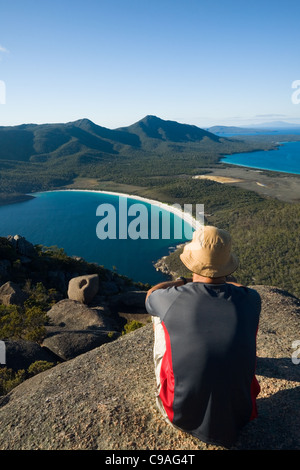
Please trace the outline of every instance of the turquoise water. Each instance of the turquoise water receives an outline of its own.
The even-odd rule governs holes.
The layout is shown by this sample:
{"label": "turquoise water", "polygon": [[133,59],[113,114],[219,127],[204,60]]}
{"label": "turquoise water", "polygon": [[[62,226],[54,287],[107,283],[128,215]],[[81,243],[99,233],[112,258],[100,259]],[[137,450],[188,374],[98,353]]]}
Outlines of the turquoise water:
{"label": "turquoise water", "polygon": [[[119,239],[119,216],[118,212],[120,199],[115,195],[84,191],[56,191],[37,194],[34,199],[20,203],[0,207],[0,236],[20,234],[34,244],[41,244],[45,246],[57,246],[64,249],[69,256],[79,256],[90,262],[95,262],[111,270],[115,265],[118,273],[125,275],[136,281],[155,283],[167,279],[163,274],[155,270],[153,263],[163,256],[167,255],[175,246],[190,239],[191,235],[191,228],[182,226],[182,236],[179,240],[173,228],[183,224],[179,217],[163,209],[162,213],[164,217],[170,216],[170,239],[162,239],[163,231],[160,229],[159,239],[152,239],[150,229],[155,225],[150,223],[150,212],[159,212],[159,208],[143,202],[149,216],[149,239]],[[116,239],[100,239],[97,235],[96,230],[100,223],[104,226],[105,217],[107,213],[97,216],[97,208],[104,203],[116,208]],[[142,203],[133,199],[121,198],[124,203],[125,199],[128,209],[135,203]],[[136,217],[128,215],[127,220],[129,226],[132,221],[137,220],[137,213]],[[100,231],[104,233],[104,228],[108,230],[113,224],[109,224]],[[134,232],[138,232],[139,226]]]}
{"label": "turquoise water", "polygon": [[263,151],[235,154],[227,156],[221,159],[221,162],[247,167],[281,172],[295,174],[300,174],[300,141],[296,142],[289,142],[283,143],[277,150]]}

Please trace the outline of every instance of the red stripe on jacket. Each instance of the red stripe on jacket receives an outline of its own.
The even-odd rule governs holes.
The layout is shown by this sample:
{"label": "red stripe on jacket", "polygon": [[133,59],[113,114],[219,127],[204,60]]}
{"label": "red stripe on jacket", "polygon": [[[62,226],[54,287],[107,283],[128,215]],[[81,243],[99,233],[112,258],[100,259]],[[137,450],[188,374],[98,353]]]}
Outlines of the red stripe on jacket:
{"label": "red stripe on jacket", "polygon": [[162,360],[160,375],[160,379],[161,387],[160,391],[159,396],[163,404],[165,410],[170,421],[173,422],[174,412],[173,408],[174,396],[174,388],[175,383],[172,363],[171,344],[169,334],[163,322],[162,321],[162,325],[164,330],[166,345],[166,350]]}
{"label": "red stripe on jacket", "polygon": [[251,392],[252,408],[252,412],[250,417],[250,421],[256,418],[257,418],[258,414],[256,400],[256,398],[260,392],[260,386],[255,375],[254,375],[252,380],[251,387]]}
{"label": "red stripe on jacket", "polygon": [[[256,418],[257,418],[258,414],[257,407],[256,399],[261,390],[260,384],[259,383],[255,375],[254,375],[252,380],[250,392],[251,393],[252,407],[252,412],[250,417],[250,421]],[[257,326],[256,335],[256,341],[257,339],[258,327]],[[257,360],[256,358],[255,370],[256,370]]]}

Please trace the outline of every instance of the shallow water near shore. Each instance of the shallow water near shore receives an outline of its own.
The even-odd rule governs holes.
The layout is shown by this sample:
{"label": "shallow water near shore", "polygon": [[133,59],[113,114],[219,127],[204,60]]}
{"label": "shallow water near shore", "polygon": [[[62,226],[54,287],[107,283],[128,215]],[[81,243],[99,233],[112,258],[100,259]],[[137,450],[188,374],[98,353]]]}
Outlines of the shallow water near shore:
{"label": "shallow water near shore", "polygon": [[[56,246],[64,249],[67,255],[83,257],[86,261],[96,263],[110,269],[116,268],[118,273],[127,276],[135,281],[153,284],[166,279],[165,275],[155,269],[153,264],[162,257],[168,254],[179,244],[189,240],[191,235],[191,226],[186,226],[177,215],[144,201],[122,197],[112,194],[89,191],[72,191],[37,192],[34,199],[20,203],[0,207],[0,236],[19,235],[23,236],[32,243],[47,246]],[[135,204],[145,205],[150,221],[151,213],[160,212],[160,217],[168,217],[170,222],[170,238],[162,239],[162,225],[160,225],[159,239],[151,239],[150,222],[148,226],[150,236],[146,239],[133,239],[128,236],[125,240],[118,237],[121,226],[118,211],[121,199],[124,207],[125,199],[129,210]],[[103,229],[104,218],[96,215],[98,206],[104,204],[114,207],[116,211],[116,239],[100,239],[96,234],[97,227]],[[133,223],[133,229],[139,230],[136,217],[126,215],[127,224]],[[182,224],[182,238],[176,238],[175,227],[179,228],[178,224]],[[103,220],[101,227],[97,224]]]}

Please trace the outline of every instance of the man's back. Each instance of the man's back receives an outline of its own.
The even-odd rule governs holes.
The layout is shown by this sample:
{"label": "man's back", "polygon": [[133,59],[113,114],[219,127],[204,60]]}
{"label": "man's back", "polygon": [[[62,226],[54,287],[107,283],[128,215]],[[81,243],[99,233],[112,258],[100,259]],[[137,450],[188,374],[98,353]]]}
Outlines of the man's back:
{"label": "man's back", "polygon": [[240,429],[252,418],[256,415],[255,398],[260,388],[255,378],[256,352],[256,334],[258,326],[260,309],[260,297],[254,290],[229,284],[206,284],[199,282],[192,282],[183,286],[157,290],[148,297],[146,304],[148,312],[154,317],[155,333],[154,355],[158,390],[158,406],[172,424],[194,435],[203,441],[230,446],[235,440]]}

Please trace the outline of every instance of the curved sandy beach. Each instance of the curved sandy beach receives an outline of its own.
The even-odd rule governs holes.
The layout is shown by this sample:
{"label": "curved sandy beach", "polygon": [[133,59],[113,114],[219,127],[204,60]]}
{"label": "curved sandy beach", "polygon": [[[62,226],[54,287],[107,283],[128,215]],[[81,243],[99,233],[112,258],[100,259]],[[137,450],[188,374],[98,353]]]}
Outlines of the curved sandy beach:
{"label": "curved sandy beach", "polygon": [[60,189],[48,191],[43,191],[32,194],[38,194],[52,192],[63,192],[67,191],[80,192],[86,192],[106,194],[134,200],[139,201],[153,205],[172,213],[180,218],[194,229],[196,229],[203,225],[204,215],[204,206],[200,204],[196,206],[200,211],[197,220],[187,211],[181,208],[179,204],[170,205],[159,201],[131,194],[127,194],[119,192],[107,191],[102,190],[80,189],[73,189]]}

